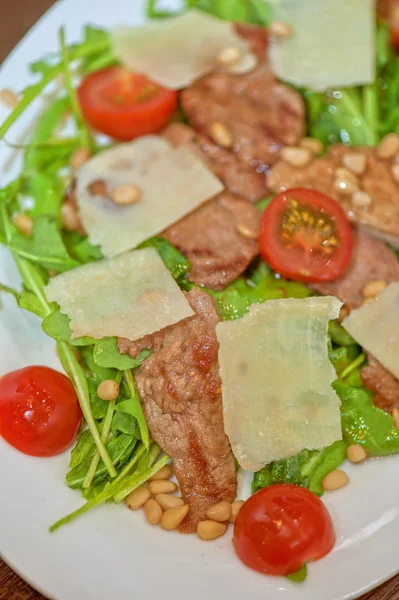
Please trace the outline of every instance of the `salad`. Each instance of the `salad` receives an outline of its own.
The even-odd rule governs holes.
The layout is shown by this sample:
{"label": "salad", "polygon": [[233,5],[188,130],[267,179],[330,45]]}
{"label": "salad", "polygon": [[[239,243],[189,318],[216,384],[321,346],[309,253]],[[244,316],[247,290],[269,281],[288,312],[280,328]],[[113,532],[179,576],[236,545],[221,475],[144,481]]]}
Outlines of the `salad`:
{"label": "salad", "polygon": [[[87,26],[81,43],[68,46],[61,29],[59,53],[34,62],[30,67],[38,81],[19,94],[2,89],[1,100],[10,106],[10,114],[0,126],[1,141],[12,146],[9,130],[34,100],[43,98],[44,107],[27,144],[19,146],[24,160],[20,174],[0,190],[0,242],[10,250],[22,279],[20,291],[0,283],[0,291],[12,295],[20,308],[38,315],[43,332],[54,339],[64,374],[38,364],[5,374],[0,378],[0,435],[20,452],[43,458],[71,450],[67,486],[83,495],[83,505],[50,526],[51,533],[104,502],[124,503],[132,510],[143,509],[149,524],[210,540],[232,534],[236,554],[245,565],[267,575],[284,575],[298,582],[305,580],[308,563],[329,554],[336,542],[332,520],[320,497],[350,483],[343,462],[358,463],[399,452],[399,363],[398,359],[399,245],[399,113],[395,104],[399,82],[396,3],[380,2],[375,15],[373,2],[336,3],[327,17],[338,18],[336,31],[320,7],[305,19],[297,20],[299,5],[265,0],[189,0],[178,14],[163,10],[152,0],[148,1],[148,22],[139,28],[121,27],[112,32]],[[355,45],[348,52],[343,23],[355,10],[360,23]],[[237,472],[252,472],[252,493],[246,501],[237,496]],[[332,54],[327,35],[342,36]],[[335,64],[325,68],[331,54]]]}

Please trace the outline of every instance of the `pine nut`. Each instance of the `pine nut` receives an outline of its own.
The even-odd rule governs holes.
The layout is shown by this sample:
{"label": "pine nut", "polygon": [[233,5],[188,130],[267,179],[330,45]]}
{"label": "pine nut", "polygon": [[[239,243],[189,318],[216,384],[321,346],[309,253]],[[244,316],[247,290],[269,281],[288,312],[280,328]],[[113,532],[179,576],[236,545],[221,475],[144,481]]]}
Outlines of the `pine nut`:
{"label": "pine nut", "polygon": [[352,202],[353,206],[360,208],[364,208],[370,206],[372,203],[372,199],[370,195],[360,190],[357,190],[353,193],[352,198]]}
{"label": "pine nut", "polygon": [[362,292],[364,297],[367,298],[373,298],[377,296],[382,292],[384,291],[387,286],[387,284],[383,281],[375,280],[377,281],[372,281],[366,284],[363,289]]}
{"label": "pine nut", "polygon": [[129,509],[133,510],[137,510],[143,506],[150,499],[151,495],[150,491],[142,486],[141,486],[129,494],[126,501]]}
{"label": "pine nut", "polygon": [[150,481],[159,480],[165,480],[169,479],[172,475],[172,468],[168,465],[164,465],[161,469],[150,478]]}
{"label": "pine nut", "polygon": [[31,218],[27,215],[23,213],[19,213],[13,218],[13,222],[15,226],[19,231],[21,233],[29,237],[32,233],[33,227],[33,222]]}
{"label": "pine nut", "polygon": [[315,155],[319,155],[322,153],[323,149],[323,143],[319,140],[315,138],[309,137],[304,137],[300,142],[300,146],[307,149]]}
{"label": "pine nut", "polygon": [[396,183],[399,183],[399,164],[394,164],[391,169],[391,173],[393,178]]}
{"label": "pine nut", "polygon": [[335,174],[336,179],[339,179],[346,180],[354,184],[355,184],[357,188],[359,185],[359,180],[357,176],[351,171],[349,169],[342,167],[340,167],[336,169]]}
{"label": "pine nut", "polygon": [[205,515],[210,519],[214,521],[221,522],[227,521],[231,518],[232,510],[230,502],[225,501],[221,501],[207,510]]}
{"label": "pine nut", "polygon": [[242,56],[242,52],[240,48],[236,47],[224,47],[219,53],[217,57],[217,62],[222,66],[228,66],[235,65],[240,60]]}
{"label": "pine nut", "polygon": [[339,469],[337,469],[330,472],[322,481],[322,486],[325,491],[332,491],[341,488],[345,486],[349,483],[349,479],[346,473]]}
{"label": "pine nut", "polygon": [[392,416],[394,424],[394,425],[398,430],[399,428],[399,409],[397,408],[393,408],[392,412]]}
{"label": "pine nut", "polygon": [[135,186],[131,184],[122,184],[115,187],[112,192],[111,196],[113,201],[117,204],[122,205],[127,205],[134,204],[138,203],[141,198],[141,191]]}
{"label": "pine nut", "polygon": [[358,189],[358,182],[355,183],[349,178],[340,177],[335,180],[334,185],[334,189],[338,192],[342,194],[352,196]]}
{"label": "pine nut", "polygon": [[275,21],[270,24],[268,30],[270,35],[279,38],[284,39],[288,38],[292,36],[292,28],[287,24],[281,21]]}
{"label": "pine nut", "polygon": [[226,533],[227,529],[227,525],[225,524],[210,520],[206,520],[198,523],[197,528],[197,533],[200,538],[204,540],[212,540],[218,538],[222,536]]}
{"label": "pine nut", "polygon": [[376,150],[377,157],[384,160],[390,159],[394,157],[399,151],[399,136],[394,133],[389,133],[382,139],[379,145]]}
{"label": "pine nut", "polygon": [[228,127],[224,123],[218,122],[214,122],[211,126],[210,131],[210,135],[214,142],[218,145],[224,148],[231,148],[234,142],[232,133]]}
{"label": "pine nut", "polygon": [[17,94],[12,90],[7,88],[5,88],[0,91],[0,98],[1,102],[11,109],[13,109],[17,107],[19,103],[19,99]]}
{"label": "pine nut", "polygon": [[347,447],[347,457],[350,462],[354,463],[358,463],[362,462],[367,458],[367,454],[364,448],[360,445],[356,444],[353,444]]}
{"label": "pine nut", "polygon": [[235,75],[239,75],[249,73],[255,69],[258,65],[259,61],[255,54],[249,53],[245,53],[239,62],[226,68],[226,71],[230,73]]}
{"label": "pine nut", "polygon": [[177,490],[177,486],[174,482],[166,480],[157,480],[149,482],[149,489],[153,495],[162,494],[166,494],[171,493]]}
{"label": "pine nut", "polygon": [[108,401],[116,399],[119,395],[119,385],[113,380],[103,380],[99,385],[97,389],[97,394],[100,399]]}
{"label": "pine nut", "polygon": [[234,524],[238,515],[239,512],[244,504],[244,501],[240,500],[241,501],[236,501],[232,503],[231,508],[231,516],[229,520],[229,522]]}
{"label": "pine nut", "polygon": [[70,165],[73,171],[79,170],[83,165],[85,163],[90,159],[91,153],[89,149],[83,147],[77,149],[72,155],[70,161]]}
{"label": "pine nut", "polygon": [[359,175],[363,174],[366,168],[367,160],[365,155],[359,152],[352,152],[354,153],[349,153],[344,156],[342,161],[345,167],[346,167],[355,174]]}
{"label": "pine nut", "polygon": [[239,224],[237,227],[237,231],[243,236],[249,239],[257,240],[259,236],[259,235],[258,231],[254,230],[255,229],[250,228],[243,224]]}
{"label": "pine nut", "polygon": [[312,154],[310,150],[306,148],[298,147],[290,147],[286,146],[281,151],[281,156],[282,160],[291,166],[299,168],[308,165],[312,159]]}
{"label": "pine nut", "polygon": [[166,494],[159,494],[155,496],[155,498],[158,503],[164,511],[178,506],[182,506],[185,504],[183,499],[175,496],[173,496]]}
{"label": "pine nut", "polygon": [[152,499],[148,499],[144,505],[144,510],[146,518],[149,524],[154,525],[158,524],[161,520],[162,514],[162,509],[156,500]]}
{"label": "pine nut", "polygon": [[167,510],[163,514],[161,518],[161,526],[166,530],[172,530],[177,529],[187,515],[189,511],[189,505],[184,505],[171,508]]}
{"label": "pine nut", "polygon": [[77,209],[71,202],[65,201],[61,207],[61,215],[63,227],[68,231],[77,231],[80,227],[80,220]]}

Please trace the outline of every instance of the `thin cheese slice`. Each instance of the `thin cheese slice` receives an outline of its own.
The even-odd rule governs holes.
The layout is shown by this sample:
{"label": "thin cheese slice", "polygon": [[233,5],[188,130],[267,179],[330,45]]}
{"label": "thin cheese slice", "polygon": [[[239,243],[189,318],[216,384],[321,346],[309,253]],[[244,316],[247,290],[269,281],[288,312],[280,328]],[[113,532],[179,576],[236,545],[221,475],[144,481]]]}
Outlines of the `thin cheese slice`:
{"label": "thin cheese slice", "polygon": [[248,43],[235,32],[233,24],[216,18],[197,9],[191,9],[181,15],[160,21],[150,22],[138,28],[126,27],[118,27],[113,34],[113,46],[116,56],[131,69],[145,74],[151,79],[168,88],[175,89],[182,89],[215,68],[219,52],[225,48],[239,48],[243,54],[248,54]]}
{"label": "thin cheese slice", "polygon": [[58,303],[62,312],[69,316],[73,339],[83,336],[88,336],[98,339],[109,336],[120,336],[133,341],[173,324],[194,314],[187,300],[154,248],[147,248],[127,253],[116,258],[87,264],[52,278],[45,289],[47,299]]}
{"label": "thin cheese slice", "polygon": [[226,321],[217,325],[216,331],[220,346],[219,359],[221,371],[225,429],[238,462],[245,470],[256,471],[272,461],[290,457],[305,448],[310,450],[322,448],[341,438],[340,401],[330,384],[337,378],[327,352],[328,321],[337,317],[342,304],[334,297],[312,297],[304,299],[271,300],[261,304],[254,304],[245,316],[235,321]]}
{"label": "thin cheese slice", "polygon": [[383,366],[399,379],[399,283],[391,283],[378,297],[369,301],[361,307],[352,311],[348,317],[343,321],[342,325],[358,343],[371,353]]}
{"label": "thin cheese slice", "polygon": [[[105,256],[112,257],[136,247],[148,238],[161,232],[169,226],[221,191],[223,186],[219,179],[192,153],[185,147],[175,148],[161,136],[145,136],[131,143],[120,145],[102,152],[91,159],[79,170],[77,178],[77,199],[81,217],[91,243],[100,245]],[[111,197],[114,188],[121,184],[132,184],[139,188],[142,198],[134,205],[118,205],[110,198],[90,192],[89,185],[97,181],[105,182],[108,193]]]}
{"label": "thin cheese slice", "polygon": [[373,0],[270,0],[274,20],[281,21],[291,26],[293,33],[290,38],[272,43],[270,54],[273,70],[280,78],[296,85],[318,91],[324,91],[329,88],[353,86],[362,84],[371,83],[375,80],[375,63],[374,30],[375,13]]}

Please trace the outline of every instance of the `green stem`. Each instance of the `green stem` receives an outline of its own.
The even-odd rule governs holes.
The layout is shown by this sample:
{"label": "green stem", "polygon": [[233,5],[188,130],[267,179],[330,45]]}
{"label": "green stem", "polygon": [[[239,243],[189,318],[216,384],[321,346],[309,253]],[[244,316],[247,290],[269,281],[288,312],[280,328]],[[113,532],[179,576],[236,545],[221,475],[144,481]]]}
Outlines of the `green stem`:
{"label": "green stem", "polygon": [[363,353],[362,353],[345,369],[343,370],[339,376],[339,379],[343,380],[349,375],[356,369],[362,365],[365,361],[367,356]]}
{"label": "green stem", "polygon": [[342,103],[342,106],[346,112],[361,123],[362,128],[365,133],[365,145],[375,145],[375,136],[373,132],[368,125],[362,112],[361,107],[359,100],[356,96],[356,90],[342,90],[340,102]]}
{"label": "green stem", "polygon": [[[126,480],[124,485],[121,490],[116,493],[114,497],[114,502],[118,504],[121,502],[137,487],[135,483],[130,481],[129,476]],[[153,443],[146,457],[146,461],[145,465],[146,469],[150,468],[153,464],[161,451],[160,447],[155,443]],[[155,474],[159,469],[170,461],[170,457],[166,455],[156,464],[162,464],[151,474]],[[137,473],[134,475],[139,476],[143,472],[144,468],[139,464]],[[151,476],[149,476],[142,482],[144,483]],[[161,463],[164,458],[165,462]],[[143,459],[144,462],[144,456]]]}
{"label": "green stem", "polygon": [[124,468],[115,479],[113,482],[114,483],[120,482],[125,476],[127,476],[134,466],[146,451],[146,449],[144,445],[144,443],[140,449],[139,449],[131,460]]}
{"label": "green stem", "polygon": [[363,86],[363,98],[364,112],[365,120],[370,130],[370,134],[372,137],[371,141],[373,146],[377,145],[378,141],[378,129],[379,125],[378,106],[378,101],[376,88],[376,84],[372,84]]}

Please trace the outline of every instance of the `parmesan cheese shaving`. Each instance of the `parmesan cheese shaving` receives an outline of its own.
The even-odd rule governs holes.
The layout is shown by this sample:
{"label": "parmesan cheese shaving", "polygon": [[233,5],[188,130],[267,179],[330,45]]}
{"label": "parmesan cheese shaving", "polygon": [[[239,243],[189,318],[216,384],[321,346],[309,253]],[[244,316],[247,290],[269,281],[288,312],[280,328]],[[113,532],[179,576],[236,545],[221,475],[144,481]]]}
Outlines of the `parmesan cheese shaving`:
{"label": "parmesan cheese shaving", "polygon": [[399,283],[391,283],[379,296],[369,301],[361,307],[352,311],[348,317],[343,321],[342,325],[358,343],[371,353],[383,366],[399,379]]}
{"label": "parmesan cheese shaving", "polygon": [[141,250],[133,251],[113,259],[90,263],[52,278],[45,289],[47,300],[57,302],[63,312],[69,316],[73,339],[84,336],[88,336],[98,339],[110,336],[123,337],[133,341],[173,324],[194,314],[187,300],[154,248],[146,248]]}
{"label": "parmesan cheese shaving", "polygon": [[[127,144],[122,144],[107,150],[95,156],[82,166],[77,175],[77,200],[82,221],[92,244],[100,245],[105,256],[112,257],[134,248],[150,237],[159,233],[212,197],[222,191],[223,186],[219,179],[192,153],[185,147],[174,148],[170,143],[160,136],[146,136]],[[129,205],[117,205],[111,198],[114,189],[124,184],[133,184],[140,192],[140,199],[137,203]],[[107,196],[98,194],[96,190],[99,186],[90,186],[95,182],[104,182]]]}
{"label": "parmesan cheese shaving", "polygon": [[138,28],[126,27],[118,27],[113,34],[113,45],[116,56],[131,69],[143,73],[156,82],[168,88],[175,89],[183,89],[215,68],[220,52],[226,48],[237,48],[245,55],[249,54],[248,49],[248,43],[235,32],[233,24],[219,19],[196,9],[190,9],[182,15],[156,22],[150,22]]}
{"label": "parmesan cheese shaving", "polygon": [[337,377],[328,357],[327,348],[328,321],[338,317],[342,304],[334,297],[312,297],[304,299],[271,300],[264,303],[252,305],[248,314],[237,320],[223,322],[217,325],[216,332],[220,346],[219,359],[221,373],[225,428],[235,455],[240,465],[247,470],[256,471],[272,461],[288,458],[305,448],[311,450],[325,447],[342,438],[339,398],[330,385]]}
{"label": "parmesan cheese shaving", "polygon": [[329,88],[353,86],[375,82],[375,63],[374,30],[375,13],[373,0],[315,0],[270,0],[273,16],[276,21],[281,21],[292,27],[293,35],[286,40],[276,40],[271,44],[270,55],[273,70],[278,77],[299,87],[304,87],[318,91],[324,91]]}

